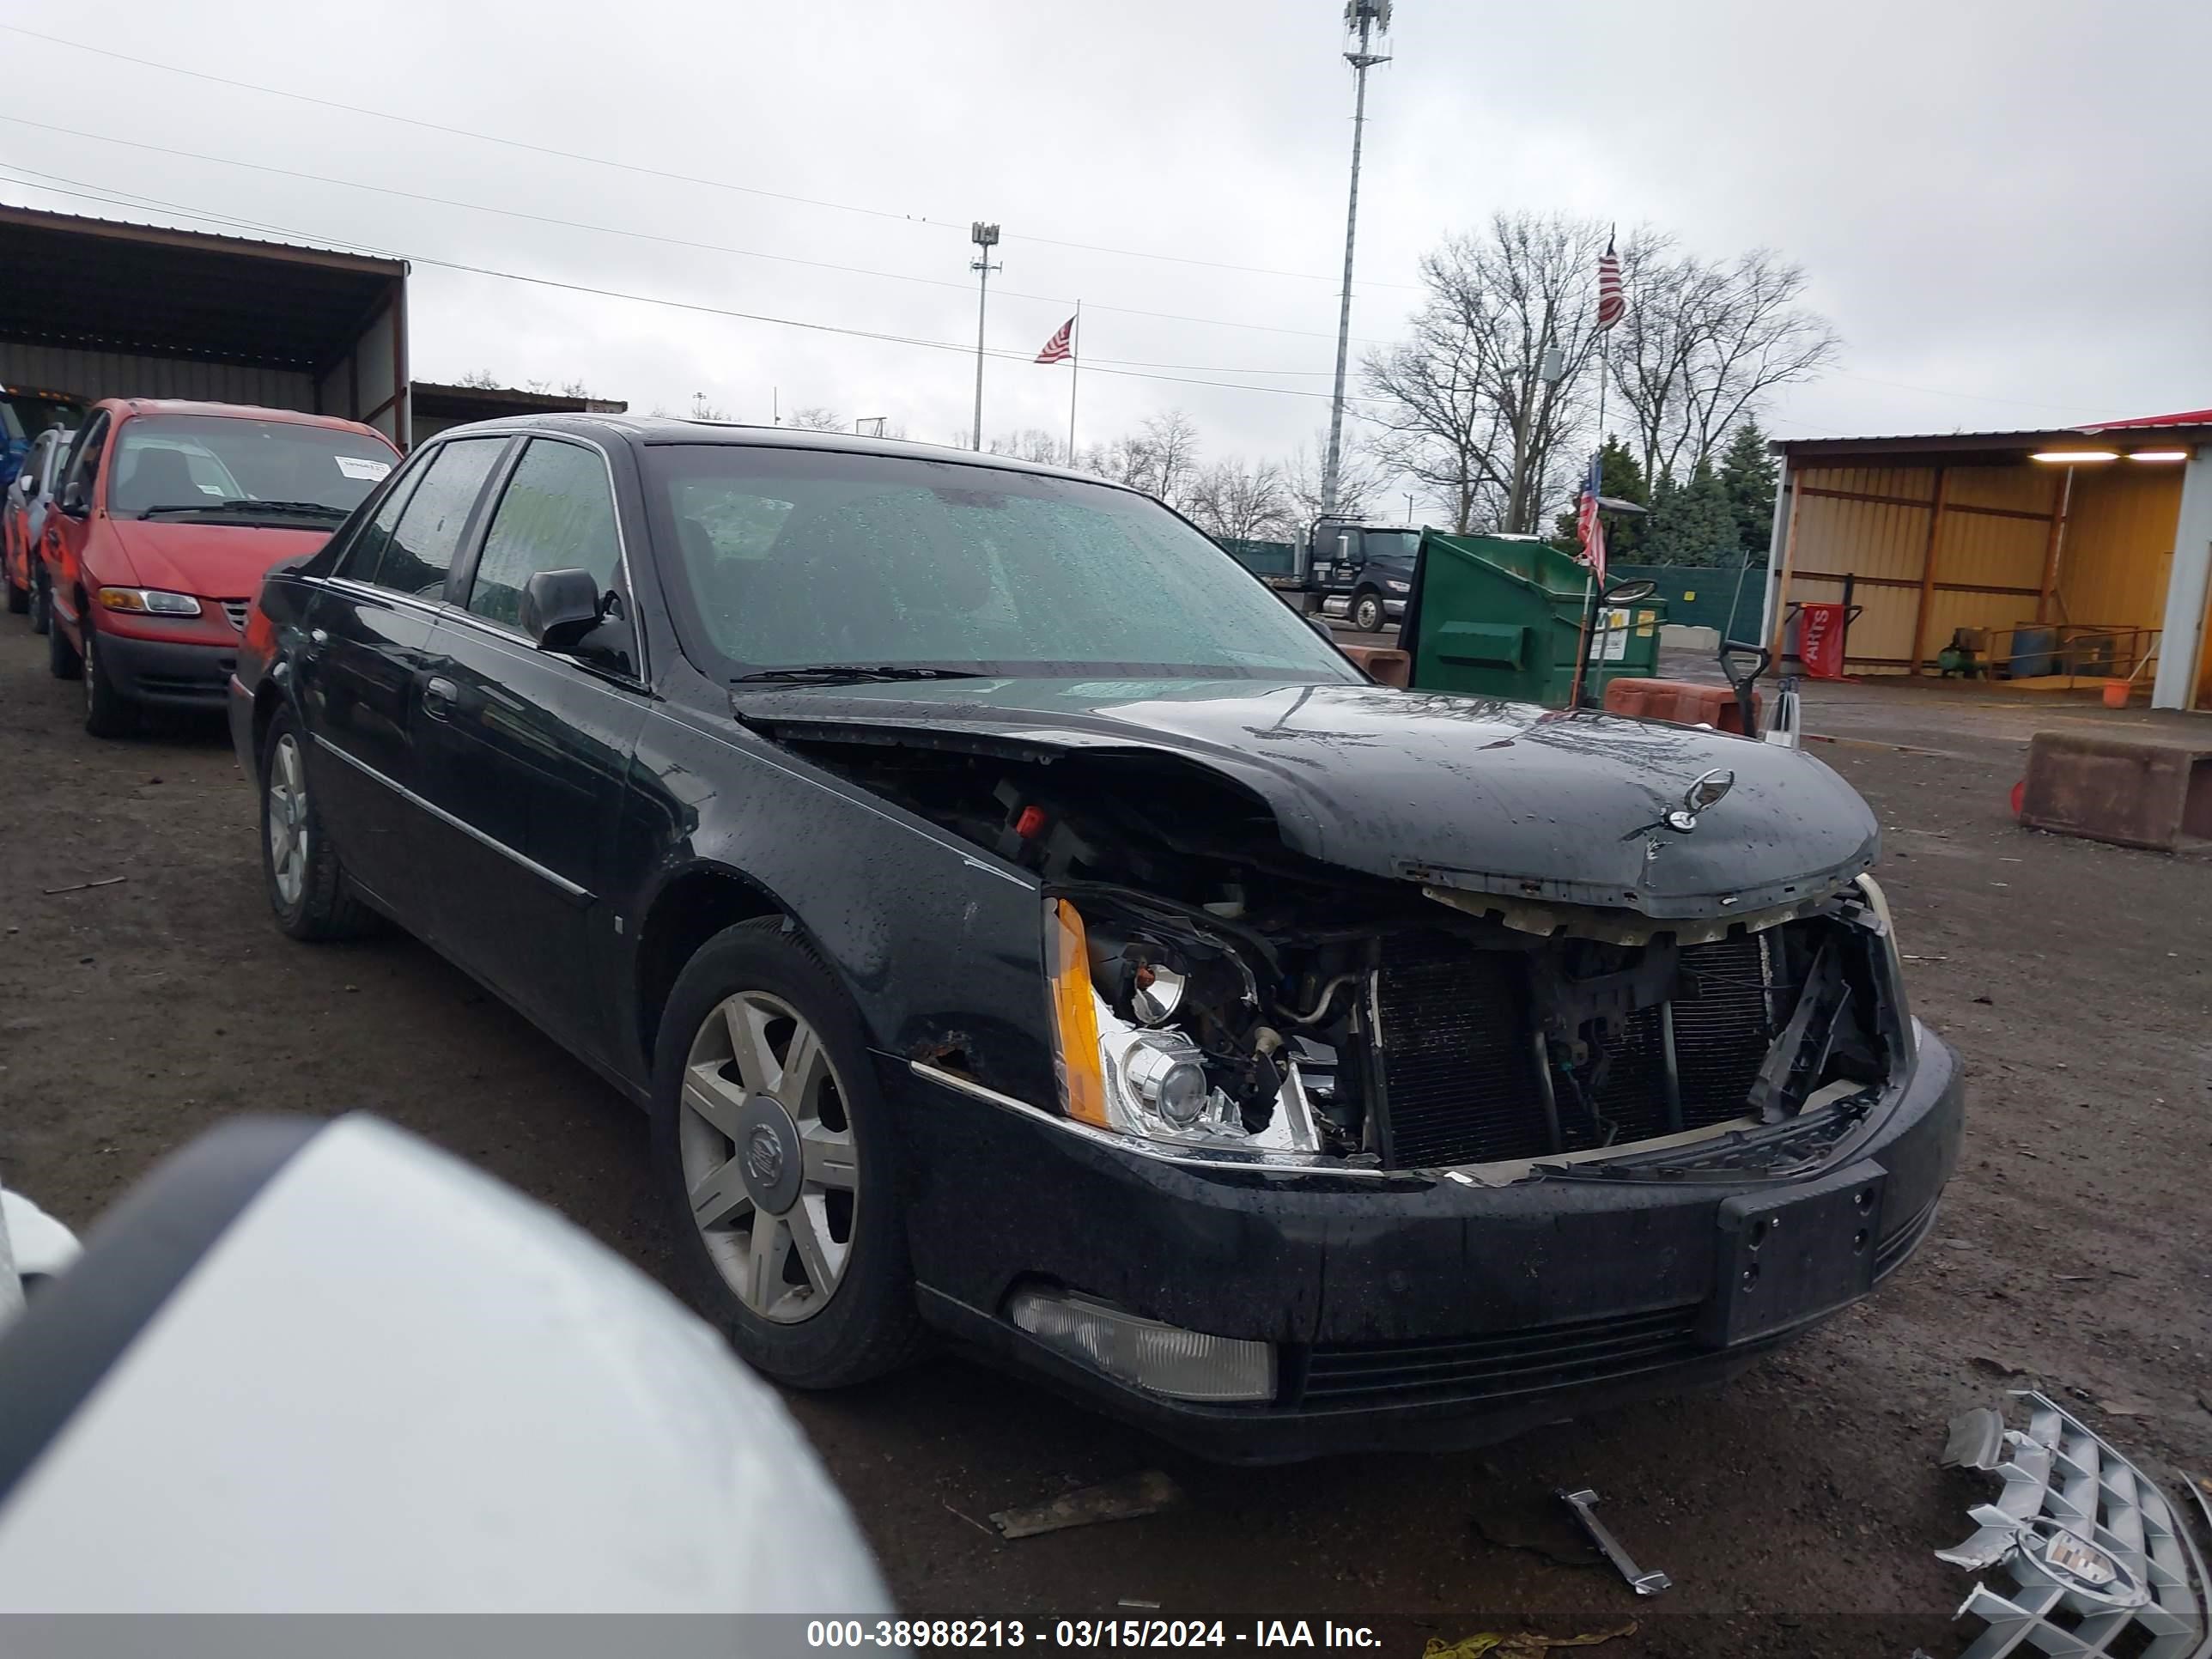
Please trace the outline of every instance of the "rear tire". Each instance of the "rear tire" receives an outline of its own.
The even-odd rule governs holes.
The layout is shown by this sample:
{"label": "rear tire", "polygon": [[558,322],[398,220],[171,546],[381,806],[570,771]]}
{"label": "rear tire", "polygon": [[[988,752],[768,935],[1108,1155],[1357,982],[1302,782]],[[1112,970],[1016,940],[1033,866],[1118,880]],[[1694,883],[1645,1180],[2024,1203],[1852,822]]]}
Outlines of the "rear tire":
{"label": "rear tire", "polygon": [[374,916],[351,889],[341,863],[323,828],[307,784],[304,742],[289,710],[280,710],[270,723],[263,742],[259,770],[259,824],[265,891],[279,928],[289,937],[308,943],[356,939],[374,927]]}
{"label": "rear tire", "polygon": [[102,665],[102,654],[97,641],[97,630],[88,617],[82,623],[83,649],[79,661],[85,702],[84,727],[88,735],[102,738],[119,738],[135,733],[139,723],[139,707],[136,702],[120,691]]}
{"label": "rear tire", "polygon": [[34,635],[49,635],[52,624],[51,588],[42,562],[35,563],[32,576],[30,613],[30,625]]}
{"label": "rear tire", "polygon": [[716,934],[684,965],[664,1010],[655,1054],[653,1124],[654,1166],[670,1205],[676,1255],[695,1304],[753,1367],[781,1382],[814,1389],[860,1383],[911,1361],[927,1343],[916,1306],[896,1172],[897,1141],[857,1011],[812,947],[780,916],[741,922]]}
{"label": "rear tire", "polygon": [[82,660],[76,648],[70,645],[58,621],[51,617],[51,588],[48,592],[50,623],[47,634],[49,647],[48,666],[52,678],[65,681],[72,681],[80,678],[82,671]]}
{"label": "rear tire", "polygon": [[18,586],[11,580],[7,583],[6,603],[8,611],[11,614],[24,615],[31,610],[30,592],[27,586]]}
{"label": "rear tire", "polygon": [[1354,631],[1364,634],[1380,632],[1385,618],[1383,602],[1376,592],[1369,588],[1356,594],[1350,607],[1349,619]]}

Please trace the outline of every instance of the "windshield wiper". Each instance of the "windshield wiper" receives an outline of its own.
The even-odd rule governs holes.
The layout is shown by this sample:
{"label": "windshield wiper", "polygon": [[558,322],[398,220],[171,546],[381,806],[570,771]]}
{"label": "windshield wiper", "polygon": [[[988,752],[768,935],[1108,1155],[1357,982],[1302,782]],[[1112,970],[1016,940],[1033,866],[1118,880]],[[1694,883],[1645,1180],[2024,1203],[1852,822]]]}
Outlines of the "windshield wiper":
{"label": "windshield wiper", "polygon": [[198,503],[160,504],[146,507],[137,515],[143,520],[161,514],[212,514],[240,515],[269,514],[283,516],[310,516],[340,519],[349,516],[351,509],[321,502],[301,501],[261,501],[247,499],[234,499]]}
{"label": "windshield wiper", "polygon": [[907,665],[816,665],[763,670],[739,676],[734,684],[771,682],[826,684],[860,681],[938,680],[988,678],[975,672],[957,669]]}

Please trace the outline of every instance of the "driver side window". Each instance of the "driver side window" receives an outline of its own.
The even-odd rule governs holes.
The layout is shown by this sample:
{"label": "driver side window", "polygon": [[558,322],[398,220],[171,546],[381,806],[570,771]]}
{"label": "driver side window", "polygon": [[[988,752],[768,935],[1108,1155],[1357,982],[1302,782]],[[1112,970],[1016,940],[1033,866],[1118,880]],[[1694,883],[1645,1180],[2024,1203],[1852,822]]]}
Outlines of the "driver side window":
{"label": "driver side window", "polygon": [[81,499],[89,507],[112,419],[104,411],[88,423],[80,434],[63,472],[58,493],[65,494],[71,484],[79,485]]}

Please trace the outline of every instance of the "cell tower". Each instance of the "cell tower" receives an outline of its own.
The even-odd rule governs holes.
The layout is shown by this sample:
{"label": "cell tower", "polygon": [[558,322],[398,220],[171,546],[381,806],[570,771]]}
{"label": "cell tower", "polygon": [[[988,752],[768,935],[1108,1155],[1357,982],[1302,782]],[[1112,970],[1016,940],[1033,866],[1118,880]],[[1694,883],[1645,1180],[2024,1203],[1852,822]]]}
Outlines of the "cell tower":
{"label": "cell tower", "polygon": [[1377,50],[1391,26],[1394,0],[1346,0],[1344,15],[1346,33],[1352,38],[1342,55],[1355,70],[1356,99],[1343,277],[1329,431],[1322,483],[1323,516],[1336,512],[1341,473],[1342,435],[1367,72],[1374,65],[1390,61],[1390,53]]}

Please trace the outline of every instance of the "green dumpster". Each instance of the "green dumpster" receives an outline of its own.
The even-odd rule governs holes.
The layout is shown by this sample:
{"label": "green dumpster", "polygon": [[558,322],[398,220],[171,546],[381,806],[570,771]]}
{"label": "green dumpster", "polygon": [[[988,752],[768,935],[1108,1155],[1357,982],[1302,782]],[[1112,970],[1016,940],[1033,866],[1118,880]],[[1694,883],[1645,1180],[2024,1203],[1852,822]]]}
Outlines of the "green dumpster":
{"label": "green dumpster", "polygon": [[[1565,708],[1570,701],[1582,628],[1589,601],[1588,568],[1539,538],[1508,536],[1453,536],[1430,530],[1421,538],[1413,595],[1405,617],[1401,643],[1412,657],[1411,684],[1415,689],[1466,693]],[[1605,684],[1613,678],[1655,676],[1663,603],[1647,599],[1600,611],[1584,679],[1586,702],[1601,705]]]}

